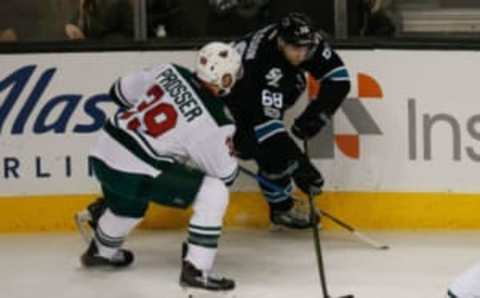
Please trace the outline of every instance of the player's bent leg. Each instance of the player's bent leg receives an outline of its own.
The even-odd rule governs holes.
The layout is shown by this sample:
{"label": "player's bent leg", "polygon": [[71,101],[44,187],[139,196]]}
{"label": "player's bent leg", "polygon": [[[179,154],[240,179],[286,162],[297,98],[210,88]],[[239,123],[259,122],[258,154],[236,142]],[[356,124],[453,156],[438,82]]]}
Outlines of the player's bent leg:
{"label": "player's bent leg", "polygon": [[211,273],[218,246],[218,241],[220,237],[222,229],[223,219],[228,203],[229,195],[228,190],[222,181],[216,178],[206,176],[204,179],[193,204],[193,214],[190,220],[188,232],[187,248],[184,252],[185,256],[182,262],[182,271],[180,275],[180,283],[182,287],[214,291],[228,291],[235,289],[235,282],[231,279],[212,274]]}
{"label": "player's bent leg", "polygon": [[121,267],[129,265],[133,260],[133,253],[127,250],[121,248],[125,238],[134,227],[140,222],[144,215],[148,206],[148,196],[144,191],[144,187],[152,178],[151,176],[125,172],[112,168],[101,160],[92,158],[92,164],[97,178],[100,182],[105,200],[99,200],[88,206],[86,214],[80,214],[81,218],[86,219],[90,226],[95,229],[93,239],[89,242],[89,246],[86,252],[82,255],[81,260],[82,264],[87,267],[106,266]]}

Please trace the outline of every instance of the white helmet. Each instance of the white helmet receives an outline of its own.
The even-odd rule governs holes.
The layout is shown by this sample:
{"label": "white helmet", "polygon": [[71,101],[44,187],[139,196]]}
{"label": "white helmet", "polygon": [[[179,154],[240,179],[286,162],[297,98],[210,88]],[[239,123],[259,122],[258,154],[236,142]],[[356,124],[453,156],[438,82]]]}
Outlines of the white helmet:
{"label": "white helmet", "polygon": [[201,48],[198,54],[195,67],[198,78],[205,82],[213,84],[221,89],[221,95],[229,94],[237,79],[240,77],[242,68],[241,63],[241,57],[235,49],[227,44],[220,42],[211,42]]}

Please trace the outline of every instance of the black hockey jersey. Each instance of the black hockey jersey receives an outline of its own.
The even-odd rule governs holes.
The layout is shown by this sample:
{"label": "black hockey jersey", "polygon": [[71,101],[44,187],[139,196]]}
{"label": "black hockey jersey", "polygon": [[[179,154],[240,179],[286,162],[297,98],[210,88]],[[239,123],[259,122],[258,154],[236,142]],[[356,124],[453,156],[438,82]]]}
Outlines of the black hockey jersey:
{"label": "black hockey jersey", "polygon": [[[298,148],[288,135],[283,120],[285,111],[295,103],[306,88],[306,71],[322,83],[321,91],[318,95],[322,100],[312,101],[307,108],[306,113],[318,113],[323,112],[331,116],[342,102],[348,92],[349,86],[349,77],[346,69],[341,59],[319,33],[316,34],[317,44],[309,50],[308,59],[299,66],[292,66],[278,49],[276,25],[270,25],[245,37],[234,44],[236,48],[242,56],[244,71],[243,78],[236,84],[228,98],[227,103],[236,121],[237,127],[236,146],[242,154],[257,148],[266,146],[275,148],[285,154],[294,156],[300,153]],[[246,156],[255,155],[255,152],[248,152]]]}

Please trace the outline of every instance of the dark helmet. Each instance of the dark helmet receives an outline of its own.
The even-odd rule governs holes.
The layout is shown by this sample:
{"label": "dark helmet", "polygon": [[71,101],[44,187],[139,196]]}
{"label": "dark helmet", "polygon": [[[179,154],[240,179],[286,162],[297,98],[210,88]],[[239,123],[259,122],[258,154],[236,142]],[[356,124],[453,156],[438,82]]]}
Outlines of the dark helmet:
{"label": "dark helmet", "polygon": [[296,45],[301,46],[310,46],[316,43],[315,30],[311,21],[309,17],[304,14],[300,13],[290,13],[281,19],[278,25],[278,29],[279,35],[285,42]]}

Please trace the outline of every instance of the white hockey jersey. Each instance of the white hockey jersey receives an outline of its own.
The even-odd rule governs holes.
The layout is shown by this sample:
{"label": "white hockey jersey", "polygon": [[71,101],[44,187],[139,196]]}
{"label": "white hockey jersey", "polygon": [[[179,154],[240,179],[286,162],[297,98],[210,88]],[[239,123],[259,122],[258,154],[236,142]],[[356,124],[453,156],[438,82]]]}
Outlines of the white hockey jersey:
{"label": "white hockey jersey", "polygon": [[126,111],[119,112],[107,122],[91,155],[103,161],[112,168],[129,173],[144,174],[154,177],[162,173],[160,163],[169,163],[190,161],[209,176],[220,178],[228,184],[237,176],[237,160],[232,156],[231,139],[235,130],[234,122],[227,116],[225,106],[222,100],[214,97],[206,90],[189,70],[173,64],[164,64],[120,78],[115,85],[117,95],[124,106],[129,107]]}

